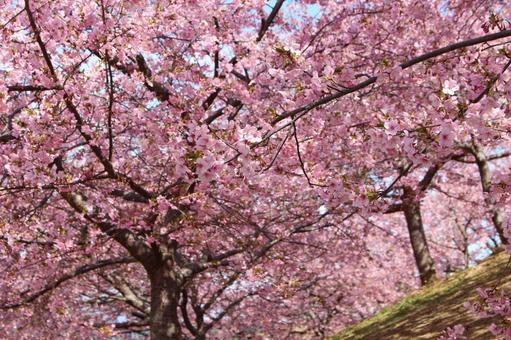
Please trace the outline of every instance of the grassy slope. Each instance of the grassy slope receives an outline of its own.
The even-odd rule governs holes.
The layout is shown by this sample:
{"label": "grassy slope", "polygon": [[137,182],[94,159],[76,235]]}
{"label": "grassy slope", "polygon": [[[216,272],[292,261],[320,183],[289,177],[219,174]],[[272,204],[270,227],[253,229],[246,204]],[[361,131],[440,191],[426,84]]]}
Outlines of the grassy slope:
{"label": "grassy slope", "polygon": [[469,340],[476,339],[496,339],[488,330],[488,325],[499,320],[483,319],[483,321],[463,306],[464,302],[477,296],[476,287],[496,287],[509,289],[511,281],[511,266],[508,253],[502,252],[489,258],[473,268],[456,274],[443,281],[438,282],[423,288],[408,296],[396,304],[386,308],[371,318],[345,329],[330,339],[341,340],[352,340],[356,339],[365,340],[410,339],[436,339],[445,328],[451,327],[459,323],[465,326],[466,330],[465,334]]}

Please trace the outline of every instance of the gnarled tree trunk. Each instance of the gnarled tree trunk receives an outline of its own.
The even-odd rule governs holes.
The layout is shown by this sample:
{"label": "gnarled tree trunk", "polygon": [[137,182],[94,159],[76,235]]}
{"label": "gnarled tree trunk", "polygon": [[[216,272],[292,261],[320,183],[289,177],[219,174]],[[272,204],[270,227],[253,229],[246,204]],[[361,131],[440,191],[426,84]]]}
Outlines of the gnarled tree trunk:
{"label": "gnarled tree trunk", "polygon": [[423,226],[420,208],[420,201],[416,199],[416,195],[412,188],[405,186],[402,198],[402,207],[405,217],[416,264],[419,272],[422,286],[432,281],[436,276],[436,272],[433,260],[430,254]]}
{"label": "gnarled tree trunk", "polygon": [[151,340],[176,340],[183,339],[182,331],[180,325],[178,315],[179,291],[180,291],[178,281],[174,274],[170,269],[164,268],[157,268],[149,273],[151,285],[151,301],[150,324]]}

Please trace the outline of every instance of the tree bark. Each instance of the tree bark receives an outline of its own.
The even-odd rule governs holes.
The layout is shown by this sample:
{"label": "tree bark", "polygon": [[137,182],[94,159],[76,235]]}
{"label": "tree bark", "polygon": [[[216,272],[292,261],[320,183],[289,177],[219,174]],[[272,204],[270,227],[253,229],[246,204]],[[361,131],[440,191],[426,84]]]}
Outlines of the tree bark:
{"label": "tree bark", "polygon": [[178,281],[175,275],[170,269],[164,268],[159,268],[149,273],[151,285],[151,301],[150,324],[151,340],[178,340],[183,339],[183,336],[179,321],[178,313],[179,291],[180,291]]}
{"label": "tree bark", "polygon": [[492,216],[492,221],[502,243],[503,244],[508,244],[509,241],[504,232],[502,211],[496,205],[493,198],[491,196],[491,173],[489,167],[487,158],[484,152],[480,146],[476,143],[474,143],[472,152],[476,160],[476,163],[478,167],[483,192],[485,195],[484,199],[487,209],[489,209]]}
{"label": "tree bark", "polygon": [[405,186],[402,198],[402,207],[405,217],[416,264],[419,272],[422,286],[430,282],[436,278],[436,272],[433,260],[430,254],[423,226],[420,208],[420,201],[416,199],[415,194],[412,188]]}

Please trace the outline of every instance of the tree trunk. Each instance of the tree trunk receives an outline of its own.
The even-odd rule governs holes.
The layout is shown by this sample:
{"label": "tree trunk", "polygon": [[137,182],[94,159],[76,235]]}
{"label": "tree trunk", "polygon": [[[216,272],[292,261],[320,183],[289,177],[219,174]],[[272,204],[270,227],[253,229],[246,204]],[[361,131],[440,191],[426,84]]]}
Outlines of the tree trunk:
{"label": "tree trunk", "polygon": [[423,227],[420,209],[420,202],[415,197],[415,192],[409,187],[405,186],[404,189],[402,207],[405,217],[416,264],[419,272],[422,286],[436,278],[436,273],[434,263],[429,251],[425,234]]}
{"label": "tree trunk", "polygon": [[505,235],[503,226],[503,222],[502,211],[496,205],[493,198],[490,196],[491,186],[491,175],[488,163],[486,156],[480,146],[476,143],[474,143],[473,151],[479,171],[480,177],[483,193],[485,193],[485,197],[484,199],[486,206],[490,211],[492,215],[492,221],[502,243],[503,244],[507,244],[510,242]]}
{"label": "tree trunk", "polygon": [[179,288],[176,278],[172,271],[167,269],[158,269],[149,274],[151,283],[151,301],[150,324],[151,340],[178,340],[183,338],[178,316]]}
{"label": "tree trunk", "polygon": [[492,221],[496,229],[500,239],[501,239],[502,244],[507,245],[509,242],[508,238],[505,235],[503,224],[503,219],[502,212],[500,208],[494,208],[493,211],[492,217]]}

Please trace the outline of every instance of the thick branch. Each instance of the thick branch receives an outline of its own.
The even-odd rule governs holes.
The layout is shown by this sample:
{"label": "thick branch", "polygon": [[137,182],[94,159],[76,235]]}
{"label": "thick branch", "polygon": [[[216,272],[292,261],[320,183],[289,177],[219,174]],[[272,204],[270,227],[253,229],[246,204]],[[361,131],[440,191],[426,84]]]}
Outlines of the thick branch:
{"label": "thick branch", "polygon": [[146,303],[139,297],[123,279],[114,275],[104,274],[102,277],[115,287],[115,289],[121,293],[124,298],[124,301],[131,306],[148,316],[150,312],[148,307]]}
{"label": "thick branch", "polygon": [[[405,69],[414,65],[452,51],[480,44],[486,42],[511,36],[511,30],[505,30],[500,32],[487,35],[452,44],[442,48],[424,54],[400,64],[401,69]],[[273,125],[287,118],[302,112],[311,110],[318,107],[349,94],[353,93],[371,85],[376,82],[377,78],[375,75],[354,86],[330,95],[323,97],[316,101],[300,107],[291,111],[284,112],[270,123]]]}
{"label": "thick branch", "polygon": [[48,87],[40,85],[9,85],[11,86],[7,86],[8,91],[11,92],[37,92],[44,91],[59,90],[63,90],[62,86],[58,85]]}
{"label": "thick branch", "polygon": [[419,183],[419,190],[424,191],[428,188],[432,181],[434,177],[439,170],[443,164],[444,163],[437,163],[429,168],[426,173],[422,180]]}
{"label": "thick branch", "polygon": [[196,328],[192,323],[188,315],[187,307],[188,301],[188,296],[186,290],[184,290],[182,294],[182,297],[180,305],[181,314],[182,314],[185,325],[192,334],[197,337],[198,333]]}
{"label": "thick branch", "polygon": [[262,20],[262,24],[260,29],[259,32],[257,40],[258,42],[261,41],[267,31],[273,22],[278,13],[282,6],[285,0],[278,0],[274,6],[271,12],[267,18]]}
{"label": "thick branch", "polygon": [[143,73],[146,79],[145,82],[145,86],[156,95],[157,99],[161,101],[167,101],[170,97],[170,93],[164,85],[154,80],[153,81],[152,72],[146,62],[144,57],[140,53],[136,57],[136,61],[140,72]]}
{"label": "thick branch", "polygon": [[121,72],[126,75],[131,76],[136,69],[143,74],[145,79],[144,81],[144,85],[147,89],[155,94],[158,100],[163,101],[167,101],[170,97],[170,93],[168,89],[161,83],[153,79],[153,74],[151,70],[147,64],[145,58],[140,54],[136,55],[135,60],[137,64],[130,65],[126,65],[121,63],[118,57],[114,57],[110,58],[108,55],[103,56],[99,51],[95,50],[90,50],[94,55],[104,61],[109,65],[113,67]]}
{"label": "thick branch", "polygon": [[127,249],[130,254],[144,265],[148,265],[152,259],[152,252],[149,246],[132,232],[128,229],[120,228],[111,223],[98,221],[88,213],[88,210],[83,201],[80,195],[68,192],[61,192],[61,195],[75,211],[83,216],[86,220],[95,225],[103,232],[114,239],[125,248]]}
{"label": "thick branch", "polygon": [[398,203],[399,204],[393,204],[388,207],[384,212],[384,214],[389,214],[397,212],[403,211],[403,207],[402,204]]}
{"label": "thick branch", "polygon": [[8,133],[7,134],[1,135],[0,136],[0,144],[7,143],[12,140],[16,139],[12,134]]}

